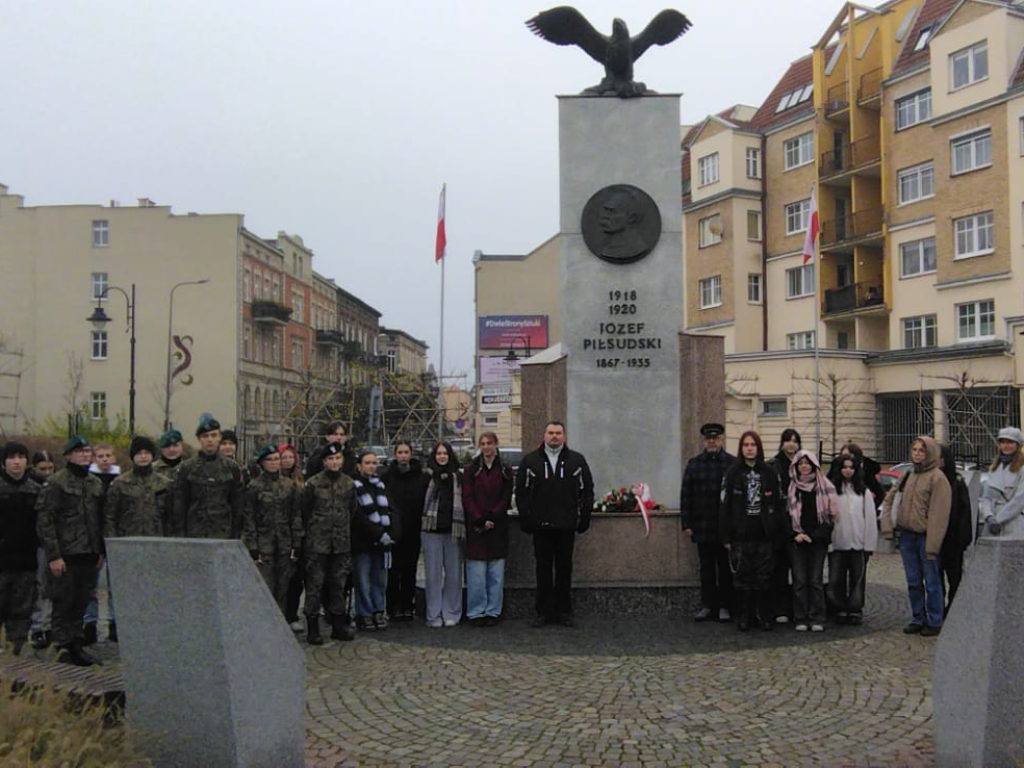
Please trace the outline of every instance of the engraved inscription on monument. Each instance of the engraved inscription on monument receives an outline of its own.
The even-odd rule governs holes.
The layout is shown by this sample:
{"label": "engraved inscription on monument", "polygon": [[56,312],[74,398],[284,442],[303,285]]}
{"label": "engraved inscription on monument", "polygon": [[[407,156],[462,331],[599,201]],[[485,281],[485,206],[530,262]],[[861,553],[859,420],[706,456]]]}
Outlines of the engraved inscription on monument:
{"label": "engraved inscription on monument", "polygon": [[611,263],[626,264],[641,259],[653,250],[661,235],[661,219],[659,210],[653,199],[640,188],[626,184],[616,184],[604,188],[595,193],[585,204],[581,218],[581,232],[588,249],[596,256]]}
{"label": "engraved inscription on monument", "polygon": [[663,347],[663,338],[654,331],[653,324],[645,319],[645,305],[643,291],[631,288],[611,288],[599,300],[606,305],[606,319],[599,320],[591,333],[583,337],[581,347],[596,368],[615,370],[651,368]]}

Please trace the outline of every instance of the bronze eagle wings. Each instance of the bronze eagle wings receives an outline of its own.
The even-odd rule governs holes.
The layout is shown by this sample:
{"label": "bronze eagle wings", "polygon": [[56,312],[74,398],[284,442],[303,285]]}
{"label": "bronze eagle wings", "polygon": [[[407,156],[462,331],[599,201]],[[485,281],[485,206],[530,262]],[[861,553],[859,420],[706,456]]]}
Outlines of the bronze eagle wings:
{"label": "bronze eagle wings", "polygon": [[616,17],[613,21],[612,35],[607,36],[597,31],[578,10],[569,6],[560,6],[542,12],[525,22],[527,27],[541,38],[558,45],[577,45],[594,59],[604,65],[605,77],[598,85],[585,89],[584,93],[602,95],[609,94],[624,98],[639,97],[648,91],[644,83],[635,81],[633,64],[652,45],[666,45],[684,34],[692,25],[686,16],[676,10],[666,9],[657,14],[639,35],[631,38],[625,21]]}

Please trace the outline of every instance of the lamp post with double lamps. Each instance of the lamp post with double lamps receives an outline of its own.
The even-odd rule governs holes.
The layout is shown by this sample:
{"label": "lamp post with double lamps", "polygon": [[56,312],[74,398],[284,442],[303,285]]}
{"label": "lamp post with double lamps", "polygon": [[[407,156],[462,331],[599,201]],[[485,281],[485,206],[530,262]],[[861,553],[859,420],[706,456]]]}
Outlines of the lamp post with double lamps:
{"label": "lamp post with double lamps", "polygon": [[176,284],[170,289],[168,324],[165,391],[163,431],[170,429],[170,403],[173,365],[172,352],[173,330],[173,304],[175,291],[180,287],[190,285],[199,285],[208,283],[209,279],[202,279],[191,281],[184,281]]}
{"label": "lamp post with double lamps", "polygon": [[102,302],[108,295],[110,291],[116,291],[122,294],[126,301],[127,318],[126,323],[126,331],[130,333],[129,405],[128,430],[130,435],[134,435],[135,417],[136,371],[136,285],[132,283],[128,291],[116,286],[108,286],[97,299],[97,305],[93,312],[87,319],[98,330],[102,330],[111,319],[105,312],[102,306]]}
{"label": "lamp post with double lamps", "polygon": [[[513,364],[517,362],[521,359],[527,359],[532,356],[532,352],[529,337],[524,335],[521,335],[512,337],[508,352],[505,359],[509,364]],[[521,342],[525,352],[524,358],[520,358],[516,353],[515,348],[517,342]]]}

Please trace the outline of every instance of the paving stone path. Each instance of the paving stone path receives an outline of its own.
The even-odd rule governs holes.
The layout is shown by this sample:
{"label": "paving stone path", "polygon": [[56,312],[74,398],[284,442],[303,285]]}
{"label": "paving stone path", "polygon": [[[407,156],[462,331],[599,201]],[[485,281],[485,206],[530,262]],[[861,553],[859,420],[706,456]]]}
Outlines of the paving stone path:
{"label": "paving stone path", "polygon": [[695,624],[689,618],[596,616],[581,617],[576,627],[531,629],[525,621],[507,621],[493,628],[428,629],[420,623],[393,626],[385,633],[362,635],[353,643],[332,642],[308,651],[306,761],[309,766],[660,766],[716,766],[932,766],[931,677],[935,640],[901,634],[909,614],[899,555],[876,555],[871,559],[864,626],[832,627],[822,634],[796,633],[790,625],[768,632],[739,633],[733,625]]}

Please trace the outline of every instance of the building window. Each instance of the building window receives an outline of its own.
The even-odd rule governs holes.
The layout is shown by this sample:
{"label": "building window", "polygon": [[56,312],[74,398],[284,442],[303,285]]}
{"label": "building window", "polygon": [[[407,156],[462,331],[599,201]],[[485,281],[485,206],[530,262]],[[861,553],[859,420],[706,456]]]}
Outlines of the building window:
{"label": "building window", "polygon": [[779,399],[765,399],[761,400],[761,415],[769,417],[782,416],[787,416],[787,400],[783,398]]}
{"label": "building window", "polygon": [[937,324],[936,315],[925,315],[902,319],[903,337],[903,347],[908,349],[927,347],[933,347],[937,345]]}
{"label": "building window", "polygon": [[807,132],[784,142],[784,161],[785,171],[813,162],[813,132]]}
{"label": "building window", "polygon": [[250,269],[246,267],[243,271],[243,300],[246,302],[250,302],[252,298],[252,274]]}
{"label": "building window", "polygon": [[762,276],[758,273],[749,273],[747,282],[748,298],[748,303],[760,304],[762,301]]}
{"label": "building window", "polygon": [[293,291],[291,297],[291,303],[293,311],[291,318],[298,323],[305,323],[304,304],[304,297],[302,291]]}
{"label": "building window", "polygon": [[291,368],[294,370],[302,370],[304,361],[304,346],[302,337],[291,337],[291,345],[290,349],[291,357]]}
{"label": "building window", "polygon": [[952,174],[960,174],[991,165],[991,132],[989,128],[985,130],[951,140],[951,162]]}
{"label": "building window", "polygon": [[94,300],[105,298],[107,290],[109,286],[108,277],[108,273],[104,272],[95,272],[91,274],[91,299]]}
{"label": "building window", "polygon": [[91,419],[98,420],[106,418],[106,404],[107,400],[105,392],[90,392],[90,415]]}
{"label": "building window", "polygon": [[983,41],[972,46],[949,55],[950,67],[951,90],[958,89],[987,78],[988,74],[987,51],[987,43]]}
{"label": "building window", "polygon": [[815,331],[807,331],[803,332],[787,334],[787,349],[792,350],[814,349],[815,341]]}
{"label": "building window", "polygon": [[270,351],[269,362],[275,366],[280,364],[279,349],[279,343],[277,334],[275,333],[270,336]]}
{"label": "building window", "polygon": [[704,309],[721,306],[721,276],[714,276],[699,281],[700,299],[700,308]]}
{"label": "building window", "polygon": [[931,98],[930,89],[926,89],[896,100],[896,129],[901,130],[912,126],[931,118]]}
{"label": "building window", "polygon": [[747,210],[747,239],[753,241],[761,241],[762,237],[761,214],[760,210]]}
{"label": "building window", "polygon": [[961,342],[995,337],[995,313],[993,299],[957,305],[958,332],[958,338]]}
{"label": "building window", "polygon": [[901,277],[907,277],[936,271],[936,249],[934,236],[923,239],[902,243],[900,249]]}
{"label": "building window", "polygon": [[786,229],[786,235],[792,235],[806,231],[809,225],[811,202],[810,198],[804,200],[785,205]]}
{"label": "building window", "polygon": [[106,247],[109,243],[109,229],[108,220],[92,220],[92,245],[96,247]]}
{"label": "building window", "polygon": [[108,342],[107,331],[103,330],[95,330],[91,332],[91,359],[96,360],[106,360],[108,356]]}
{"label": "building window", "polygon": [[698,170],[699,186],[704,186],[719,181],[719,156],[717,152],[710,155],[703,157],[698,160]]}
{"label": "building window", "polygon": [[898,171],[898,203],[903,204],[934,196],[934,165],[932,160],[912,167]]}
{"label": "building window", "polygon": [[954,219],[955,253],[955,258],[965,258],[990,253],[994,250],[993,231],[993,214],[991,210],[980,214]]}
{"label": "building window", "polygon": [[756,148],[746,148],[746,175],[748,178],[761,179],[760,158],[760,150]]}
{"label": "building window", "polygon": [[849,333],[845,331],[838,331],[836,335],[836,344],[838,349],[850,349],[850,344]]}
{"label": "building window", "polygon": [[484,426],[497,426],[499,422],[499,417],[496,415],[483,415],[483,422]]}
{"label": "building window", "polygon": [[814,292],[814,263],[803,265],[803,266],[792,268],[786,270],[787,284],[787,298],[790,299],[810,295]]}
{"label": "building window", "polygon": [[919,31],[917,39],[913,48],[914,53],[924,50],[928,43],[936,27],[938,22],[932,22],[934,23],[922,27]]}
{"label": "building window", "polygon": [[252,330],[249,325],[245,325],[243,331],[243,359],[251,359],[252,349]]}
{"label": "building window", "polygon": [[397,351],[393,349],[389,349],[387,352],[387,370],[392,374],[397,372]]}
{"label": "building window", "polygon": [[272,288],[271,299],[274,301],[280,301],[280,285],[279,281],[275,278],[272,284]]}
{"label": "building window", "polygon": [[720,214],[716,214],[699,220],[699,246],[704,247],[716,244],[722,241],[722,224]]}

